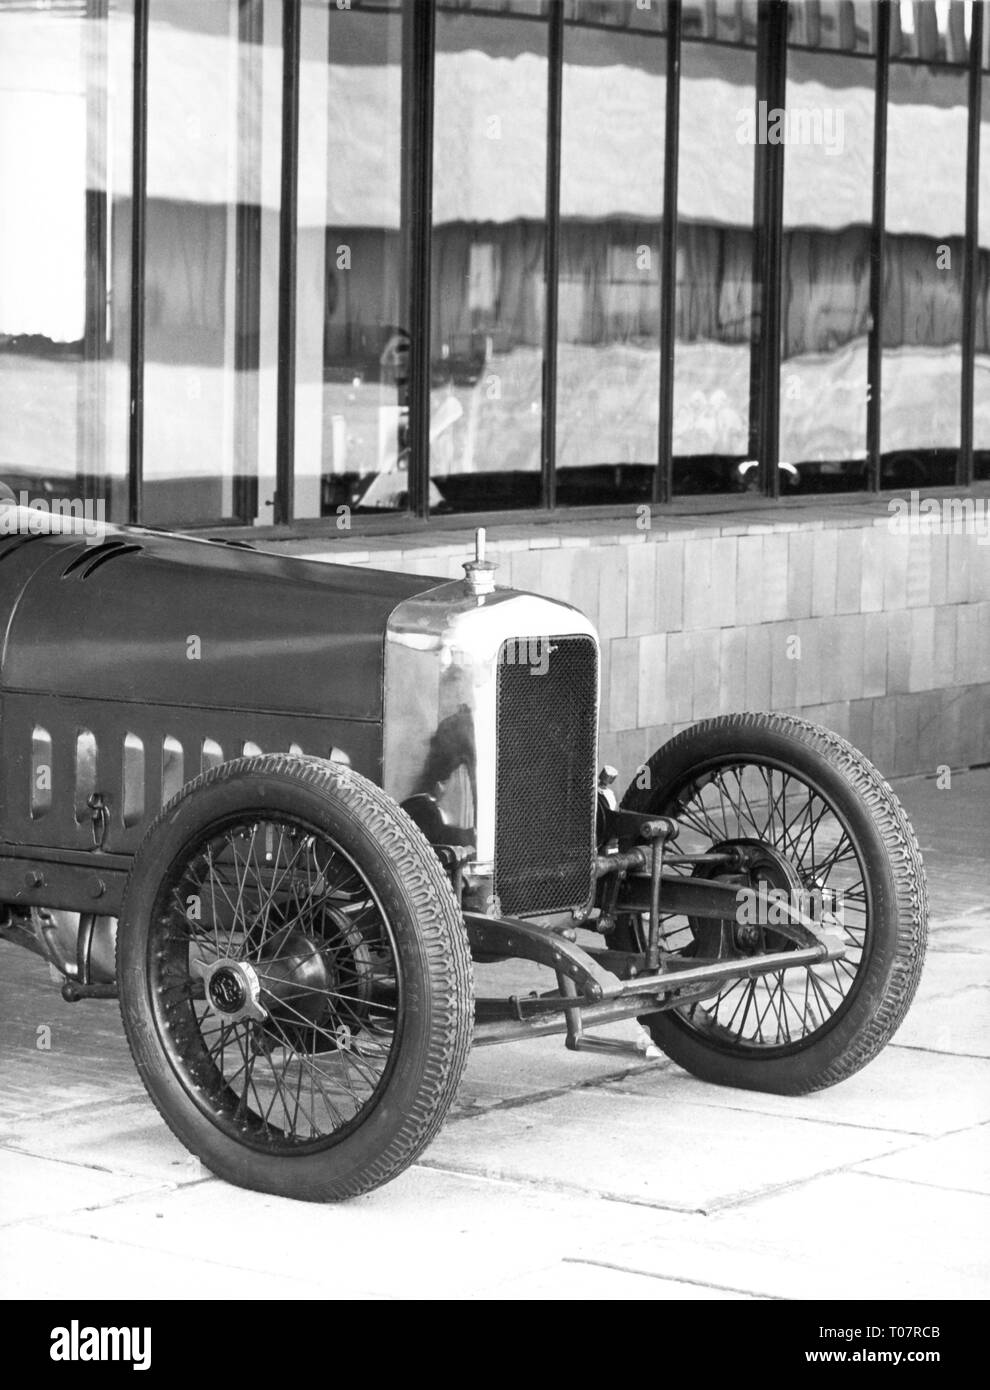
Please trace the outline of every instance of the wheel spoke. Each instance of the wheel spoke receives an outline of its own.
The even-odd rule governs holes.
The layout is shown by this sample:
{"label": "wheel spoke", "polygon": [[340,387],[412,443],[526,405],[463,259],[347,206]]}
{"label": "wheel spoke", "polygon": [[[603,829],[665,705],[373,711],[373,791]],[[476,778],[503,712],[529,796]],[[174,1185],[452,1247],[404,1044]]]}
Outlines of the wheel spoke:
{"label": "wheel spoke", "polygon": [[[759,840],[789,864],[788,873],[809,891],[834,892],[836,923],[823,929],[839,935],[845,946],[845,956],[809,966],[796,966],[753,978],[741,977],[724,986],[714,998],[685,1005],[677,1013],[687,1025],[728,1045],[761,1052],[793,1048],[827,1025],[846,1003],[860,980],[871,930],[871,910],[860,852],[845,821],[826,796],[790,768],[757,760],[720,763],[700,770],[661,807],[711,844]],[[665,950],[672,955],[712,955],[713,928],[687,916],[670,925],[664,935]],[[723,925],[720,955],[735,950],[754,955],[754,940],[736,937],[730,923]],[[764,951],[788,949],[786,944],[774,944],[773,927],[766,927]],[[753,868],[752,873],[775,873],[771,862],[769,870]]]}
{"label": "wheel spoke", "polygon": [[[286,817],[250,819],[207,834],[163,888],[164,909],[155,913],[161,945],[156,986],[168,1024],[172,1063],[186,1088],[205,1097],[215,1122],[239,1139],[278,1152],[298,1151],[300,1145],[326,1145],[373,1103],[390,1071],[402,1014],[402,977],[390,925],[372,889],[346,854],[330,838]],[[232,1018],[222,1014],[213,991],[217,973],[231,977],[244,997],[257,1000]],[[200,901],[200,916],[189,899]]]}

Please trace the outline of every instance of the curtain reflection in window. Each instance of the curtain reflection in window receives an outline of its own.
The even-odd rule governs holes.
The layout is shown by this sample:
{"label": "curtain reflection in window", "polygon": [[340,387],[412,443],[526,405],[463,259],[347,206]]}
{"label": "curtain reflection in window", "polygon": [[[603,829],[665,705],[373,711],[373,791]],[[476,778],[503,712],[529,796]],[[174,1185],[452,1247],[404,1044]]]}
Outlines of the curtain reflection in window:
{"label": "curtain reflection in window", "polygon": [[865,486],[867,394],[874,101],[874,64],[870,58],[822,52],[812,54],[793,47],[788,58],[787,107],[791,114],[796,139],[788,140],[785,157],[781,299],[782,325],[780,400],[781,490],[840,490]]}
{"label": "curtain reflection in window", "polygon": [[891,59],[918,59],[930,62],[966,64],[969,52],[970,0],[899,0],[891,8]]}
{"label": "curtain reflection in window", "polygon": [[982,104],[980,138],[980,174],[978,194],[978,258],[975,327],[974,427],[974,471],[977,478],[990,478],[990,10],[983,16],[988,49],[982,81]]}
{"label": "curtain reflection in window", "polygon": [[298,234],[295,481],[296,516],[338,515],[339,506],[371,512],[405,507],[408,496],[408,312],[403,306],[401,218],[402,86],[402,16],[398,7],[356,2],[346,9],[311,2],[303,7]]}
{"label": "curtain reflection in window", "polygon": [[280,194],[281,7],[268,0],[203,5],[195,0],[150,0],[148,83],[148,171],[145,330],[144,517],[151,522],[207,522],[233,518],[270,521],[274,478],[278,213]]}
{"label": "curtain reflection in window", "polygon": [[431,340],[432,398],[430,429],[431,505],[437,510],[531,506],[539,501],[543,354],[547,80],[547,26],[540,6],[518,2],[492,13],[493,6],[440,5],[436,22]]}
{"label": "curtain reflection in window", "polygon": [[876,0],[807,0],[788,6],[789,47],[815,50],[865,54],[874,52],[877,11]]}
{"label": "curtain reflection in window", "polygon": [[755,51],[712,44],[684,43],[682,53],[679,172],[673,441],[675,493],[719,491],[742,486],[746,475],[755,486],[756,469],[747,475],[738,470],[748,451],[752,303],[754,144],[746,138],[745,118],[755,107]]}
{"label": "curtain reflection in window", "polygon": [[[608,501],[620,496],[649,497],[658,451],[660,288],[659,269],[665,110],[666,47],[659,4],[649,12],[628,1],[608,7],[613,29],[590,27],[602,5],[571,5],[574,22],[565,26],[562,114],[560,267],[558,299],[557,430],[558,500],[563,503]],[[630,33],[625,25],[638,22],[642,27]]]}
{"label": "curtain reflection in window", "polygon": [[890,488],[953,482],[960,440],[962,280],[967,132],[967,75],[919,63],[891,64],[888,114],[886,258],[883,319],[884,339],[881,418],[882,484]]}
{"label": "curtain reflection in window", "polygon": [[5,483],[33,498],[106,499],[112,515],[126,509],[130,256],[129,252],[133,25],[131,0],[111,0],[101,7],[4,6],[0,13],[0,183],[4,203],[0,222],[0,452]]}
{"label": "curtain reflection in window", "polygon": [[682,34],[685,39],[707,39],[733,44],[755,45],[757,24],[757,0],[684,0],[682,11]]}

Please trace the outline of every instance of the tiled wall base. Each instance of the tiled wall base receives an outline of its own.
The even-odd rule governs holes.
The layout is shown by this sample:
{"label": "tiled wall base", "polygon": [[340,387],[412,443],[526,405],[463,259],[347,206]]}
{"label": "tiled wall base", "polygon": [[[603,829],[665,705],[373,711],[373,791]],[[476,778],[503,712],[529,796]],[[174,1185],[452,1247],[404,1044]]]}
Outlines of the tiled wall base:
{"label": "tiled wall base", "polygon": [[[646,531],[611,521],[574,520],[496,528],[489,532],[490,553],[500,563],[498,581],[570,602],[598,624],[603,655],[601,756],[628,777],[671,733],[711,715],[749,710],[786,710],[826,724],[867,752],[887,776],[928,773],[990,761],[990,546],[976,534],[899,535],[893,532],[885,502],[812,508],[758,523],[743,517],[665,518]],[[458,578],[472,543],[467,530],[373,542],[361,537],[291,542],[286,550],[345,563]]]}

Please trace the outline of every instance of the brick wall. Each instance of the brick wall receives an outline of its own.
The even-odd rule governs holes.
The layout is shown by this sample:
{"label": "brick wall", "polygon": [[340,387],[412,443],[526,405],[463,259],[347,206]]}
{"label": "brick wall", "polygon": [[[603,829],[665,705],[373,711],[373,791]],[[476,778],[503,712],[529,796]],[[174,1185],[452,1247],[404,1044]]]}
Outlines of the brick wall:
{"label": "brick wall", "polygon": [[[717,713],[771,709],[800,713],[832,728],[863,749],[889,777],[990,761],[990,547],[973,534],[897,535],[891,531],[885,502],[865,503],[748,515],[738,513],[708,518],[654,517],[651,530],[638,530],[635,522],[571,520],[490,529],[489,550],[500,566],[498,581],[572,603],[595,620],[603,643],[601,756],[628,777],[660,744],[683,727]],[[373,541],[354,536],[290,543],[291,552],[347,563],[457,577],[473,546],[471,531]]]}

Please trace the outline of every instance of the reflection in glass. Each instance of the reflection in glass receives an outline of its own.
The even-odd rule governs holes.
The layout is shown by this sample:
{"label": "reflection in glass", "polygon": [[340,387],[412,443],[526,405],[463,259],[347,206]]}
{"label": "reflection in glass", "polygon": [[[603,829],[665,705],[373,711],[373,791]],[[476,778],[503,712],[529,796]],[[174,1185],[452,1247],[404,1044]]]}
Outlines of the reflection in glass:
{"label": "reflection in glass", "polygon": [[875,52],[875,32],[877,13],[876,0],[808,0],[808,3],[790,4],[788,11],[788,41],[790,47],[863,54]]}
{"label": "reflection in glass", "polygon": [[[557,377],[557,493],[559,503],[606,502],[620,496],[649,497],[658,454],[660,288],[659,272],[665,108],[666,44],[657,21],[653,33],[604,32],[581,27],[585,10],[599,7],[575,5],[577,23],[565,26],[563,75]],[[647,14],[628,1],[610,6],[613,22]]]}
{"label": "reflection in glass", "polygon": [[757,33],[757,0],[683,0],[682,15],[682,35],[688,39],[708,39],[738,45],[755,46]]}
{"label": "reflection in glass", "polygon": [[514,6],[522,12],[477,13],[463,6],[438,8],[436,23],[431,341],[432,399],[430,428],[431,504],[434,511],[529,506],[539,502],[543,356],[547,79],[547,25],[528,5]]}
{"label": "reflection in glass", "polygon": [[[980,175],[978,193],[978,248],[975,327],[974,420],[973,433],[975,477],[990,478],[990,73],[984,73],[982,80],[982,101],[980,139]],[[990,31],[990,10],[984,17],[985,31]],[[990,68],[990,51],[985,64]]]}
{"label": "reflection in glass", "polygon": [[738,467],[747,460],[753,287],[752,283],[755,132],[746,125],[755,108],[755,53],[749,49],[685,43],[682,49],[673,432],[674,492],[685,493],[717,491],[756,485],[756,471]]}
{"label": "reflection in glass", "polygon": [[408,494],[408,316],[401,241],[402,119],[402,13],[356,2],[347,8],[309,2],[302,10],[301,52],[296,364],[295,513],[300,517],[343,514],[338,507],[367,512],[406,507]]}
{"label": "reflection in glass", "polygon": [[891,58],[896,59],[919,59],[930,62],[964,64],[968,61],[971,4],[966,0],[899,0],[891,8]]}
{"label": "reflection in glass", "polygon": [[780,456],[782,493],[797,490],[842,490],[866,486],[867,350],[869,323],[874,67],[871,60],[795,50],[788,55],[787,106],[791,119],[785,157],[781,302]]}
{"label": "reflection in glass", "polygon": [[884,343],[881,408],[882,486],[906,487],[953,483],[960,441],[962,273],[965,212],[967,125],[967,75],[920,64],[891,64],[888,114],[886,258],[883,321]]}
{"label": "reflection in glass", "polygon": [[588,27],[603,27],[654,34],[665,31],[667,18],[667,0],[564,0],[564,18],[566,24],[578,24]]}
{"label": "reflection in glass", "polygon": [[0,186],[4,196],[0,225],[0,458],[5,483],[31,500],[106,500],[110,516],[126,517],[126,488],[130,262],[129,243],[132,22],[130,0],[110,0],[100,16],[79,5],[60,9],[9,5],[0,10]]}
{"label": "reflection in glass", "polygon": [[148,83],[148,175],[145,326],[144,516],[150,522],[208,522],[232,518],[271,521],[274,455],[281,68],[279,7],[271,0],[203,5],[193,0],[150,0]]}

